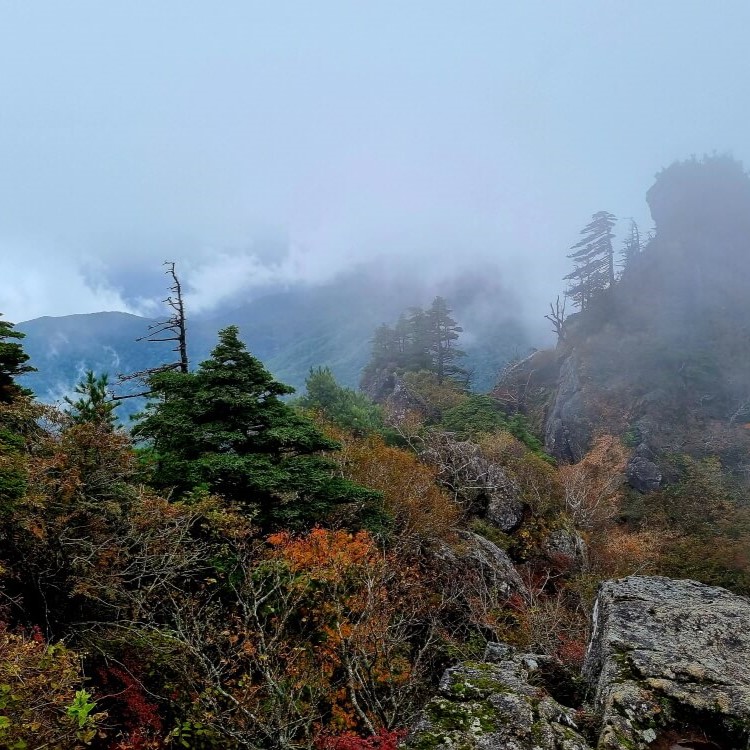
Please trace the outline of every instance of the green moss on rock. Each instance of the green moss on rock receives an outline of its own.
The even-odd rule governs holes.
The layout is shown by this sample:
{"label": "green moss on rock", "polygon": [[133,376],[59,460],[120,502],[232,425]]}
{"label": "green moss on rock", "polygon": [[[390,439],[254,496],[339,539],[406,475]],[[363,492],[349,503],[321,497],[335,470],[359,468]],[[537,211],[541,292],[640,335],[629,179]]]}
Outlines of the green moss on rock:
{"label": "green moss on rock", "polygon": [[425,713],[432,726],[447,731],[467,731],[475,733],[492,731],[495,727],[496,721],[496,711],[489,703],[475,701],[458,703],[444,698],[435,698],[426,706]]}

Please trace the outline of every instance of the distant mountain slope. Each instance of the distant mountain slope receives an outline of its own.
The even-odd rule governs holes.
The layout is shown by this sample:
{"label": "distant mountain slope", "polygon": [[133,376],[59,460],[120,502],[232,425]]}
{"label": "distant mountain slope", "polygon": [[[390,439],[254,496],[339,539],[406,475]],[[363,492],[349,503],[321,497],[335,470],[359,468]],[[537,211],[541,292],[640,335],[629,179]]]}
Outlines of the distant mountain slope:
{"label": "distant mountain slope", "polygon": [[135,339],[143,335],[150,321],[145,318],[121,312],[101,312],[91,314],[56,317],[47,316],[18,324],[17,329],[27,334],[23,344],[38,372],[27,376],[25,382],[42,400],[51,401],[61,398],[87,369],[109,373],[112,378],[118,373],[138,370],[158,364],[162,352],[153,345],[138,344]]}
{"label": "distant mountain slope", "polygon": [[[215,343],[218,329],[236,323],[247,346],[282,381],[301,389],[311,367],[330,366],[341,383],[355,388],[370,352],[370,339],[377,324],[394,321],[400,312],[411,305],[428,303],[434,292],[457,298],[455,316],[467,329],[463,347],[467,352],[467,367],[474,369],[474,389],[485,392],[493,385],[501,368],[514,354],[525,354],[530,345],[519,322],[497,313],[497,320],[484,314],[498,299],[497,290],[466,279],[459,288],[428,291],[405,280],[397,285],[378,282],[366,273],[356,273],[316,287],[298,287],[259,298],[233,310],[209,319],[188,320],[188,336],[191,361],[194,365],[207,357]],[[90,314],[40,318],[18,324],[17,328],[27,334],[24,345],[38,371],[24,381],[44,401],[56,401],[69,392],[87,368],[109,373],[111,381],[118,375],[154,366],[171,358],[170,345],[135,341],[147,333],[149,319],[116,311]]]}

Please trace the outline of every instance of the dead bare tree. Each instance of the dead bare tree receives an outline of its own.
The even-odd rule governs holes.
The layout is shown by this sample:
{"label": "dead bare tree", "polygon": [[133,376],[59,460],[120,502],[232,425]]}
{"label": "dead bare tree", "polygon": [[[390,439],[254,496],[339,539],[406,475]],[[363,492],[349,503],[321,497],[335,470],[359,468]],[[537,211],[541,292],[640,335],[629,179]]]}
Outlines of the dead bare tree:
{"label": "dead bare tree", "polygon": [[748,396],[739,400],[728,416],[730,426],[735,424],[742,418],[746,419],[750,418],[750,396]]}
{"label": "dead bare tree", "polygon": [[[163,301],[171,311],[166,319],[149,325],[147,334],[135,340],[139,342],[144,341],[156,343],[169,342],[175,342],[175,347],[171,350],[178,355],[177,360],[128,374],[119,374],[118,379],[118,385],[129,381],[138,380],[146,384],[149,377],[160,372],[173,371],[178,371],[185,374],[189,372],[189,361],[187,351],[187,329],[184,302],[180,280],[176,273],[174,261],[165,261],[163,265],[167,267],[165,273],[171,277],[172,283],[169,289],[170,294]],[[137,393],[112,396],[113,400],[119,400],[150,395],[150,388]]]}
{"label": "dead bare tree", "polygon": [[550,314],[544,315],[545,319],[549,320],[553,325],[553,329],[557,336],[559,341],[565,340],[566,331],[565,328],[565,312],[566,300],[564,297],[561,305],[559,294],[558,295],[554,306],[549,302]]}
{"label": "dead bare tree", "polygon": [[185,312],[181,284],[175,270],[175,262],[165,260],[164,265],[168,267],[165,273],[171,276],[173,284],[168,288],[171,293],[163,302],[173,311],[168,320],[149,325],[149,333],[136,341],[165,342],[176,342],[177,344],[173,350],[180,356],[176,362],[160,366],[164,369],[176,369],[183,373],[187,373],[189,369],[189,362],[187,353]]}
{"label": "dead bare tree", "polygon": [[596,529],[604,527],[617,515],[627,454],[620,441],[610,435],[602,435],[596,439],[593,446],[580,462],[560,467],[559,476],[564,492],[564,500],[567,513],[576,527],[582,529]]}
{"label": "dead bare tree", "polygon": [[526,406],[527,397],[531,388],[532,378],[537,370],[527,367],[530,357],[523,360],[515,359],[507,363],[500,374],[498,382],[492,394],[495,399],[506,408],[514,413],[523,412]]}

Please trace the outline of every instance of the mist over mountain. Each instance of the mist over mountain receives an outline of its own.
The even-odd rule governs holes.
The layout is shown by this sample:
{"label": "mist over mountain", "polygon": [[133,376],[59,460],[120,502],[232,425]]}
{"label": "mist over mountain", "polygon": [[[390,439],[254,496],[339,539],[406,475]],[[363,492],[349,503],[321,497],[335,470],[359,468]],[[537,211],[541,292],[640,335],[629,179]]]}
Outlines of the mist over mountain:
{"label": "mist over mountain", "polygon": [[[258,297],[248,303],[209,317],[188,315],[188,347],[193,365],[205,359],[215,344],[217,330],[231,324],[237,325],[250,350],[267,365],[276,377],[300,390],[311,367],[329,366],[342,384],[355,388],[369,356],[373,331],[382,322],[393,323],[401,312],[413,306],[427,305],[438,292],[448,299],[465,331],[460,342],[467,354],[466,365],[472,373],[472,389],[488,391],[509,359],[526,355],[534,339],[513,309],[513,296],[501,283],[497,272],[485,276],[478,271],[440,282],[424,279],[394,265],[387,269],[363,267],[324,284],[292,286]],[[135,340],[148,334],[148,326],[157,319],[116,312],[104,312],[81,315],[39,318],[18,324],[18,329],[27,334],[26,348],[39,372],[27,376],[23,382],[44,401],[54,402],[69,392],[87,369],[109,374],[112,383],[118,374],[146,369],[172,359],[170,344]],[[131,411],[129,403],[121,412]]]}
{"label": "mist over mountain", "polygon": [[563,461],[580,461],[601,432],[615,433],[634,450],[630,466],[631,478],[642,489],[677,481],[687,460],[716,461],[716,475],[723,475],[725,493],[745,504],[748,492],[750,443],[750,307],[746,284],[750,274],[750,178],[741,163],[727,155],[713,155],[676,162],[659,172],[647,195],[656,231],[635,250],[614,284],[596,292],[590,301],[565,319],[557,349],[533,353],[498,390],[506,392],[513,380],[524,383],[529,400],[525,407],[544,425],[547,448]]}
{"label": "mist over mountain", "polygon": [[594,0],[316,2],[36,0],[0,3],[0,729],[0,750],[750,750],[750,69],[748,0],[601,3]]}

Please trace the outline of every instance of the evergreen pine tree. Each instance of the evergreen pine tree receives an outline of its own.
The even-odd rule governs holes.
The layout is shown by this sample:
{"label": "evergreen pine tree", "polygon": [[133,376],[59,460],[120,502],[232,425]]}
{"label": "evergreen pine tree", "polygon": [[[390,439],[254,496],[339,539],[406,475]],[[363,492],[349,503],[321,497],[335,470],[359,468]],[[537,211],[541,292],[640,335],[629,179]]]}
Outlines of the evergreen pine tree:
{"label": "evergreen pine tree", "polygon": [[409,312],[409,316],[407,320],[408,330],[406,353],[404,364],[404,369],[410,371],[431,370],[432,358],[430,351],[433,338],[431,328],[432,322],[428,313],[418,307],[412,307]]}
{"label": "evergreen pine tree", "polygon": [[88,370],[83,380],[77,384],[74,390],[81,397],[75,400],[67,396],[63,398],[69,407],[66,411],[72,418],[75,423],[79,424],[89,422],[104,424],[114,427],[115,419],[114,410],[119,406],[118,402],[111,400],[107,390],[109,376],[105,373],[98,377],[92,370]]}
{"label": "evergreen pine tree", "polygon": [[383,522],[378,494],[360,487],[334,474],[331,461],[321,452],[338,449],[338,444],[325,436],[313,422],[280,399],[294,389],[275,380],[258,359],[251,355],[240,340],[235,325],[219,331],[219,341],[210,358],[191,373],[168,371],[156,373],[148,381],[154,397],[134,430],[136,438],[151,442],[156,458],[153,482],[159,488],[174,488],[178,495],[202,487],[248,508],[264,531],[282,527],[303,528],[324,520],[336,506],[346,505],[348,511],[356,513],[358,521],[373,528]]}
{"label": "evergreen pine tree", "polygon": [[614,235],[612,231],[616,221],[615,216],[603,210],[594,214],[590,223],[581,231],[582,239],[571,247],[573,252],[567,256],[575,262],[576,268],[563,278],[571,282],[566,294],[580,309],[585,309],[592,300],[606,289],[614,286],[615,280],[614,252],[612,242]]}
{"label": "evergreen pine tree", "polygon": [[430,341],[429,352],[431,356],[431,369],[437,377],[438,383],[443,383],[446,378],[457,380],[467,379],[467,371],[458,365],[457,361],[466,354],[455,346],[455,342],[463,330],[450,315],[452,311],[444,298],[438,296],[434,300],[427,313],[429,323]]}
{"label": "evergreen pine tree", "polygon": [[34,367],[27,364],[29,358],[18,341],[24,338],[25,334],[14,330],[14,324],[0,319],[0,403],[10,403],[16,396],[29,393],[29,391],[18,386],[14,380],[17,376],[36,371]]}
{"label": "evergreen pine tree", "polygon": [[399,351],[398,336],[394,328],[384,323],[375,330],[372,342],[372,355],[371,360],[373,365],[377,368],[391,364],[395,364],[399,357]]}
{"label": "evergreen pine tree", "polygon": [[625,270],[642,251],[642,244],[638,226],[634,219],[630,219],[630,232],[624,241],[620,253],[621,259],[620,266]]}
{"label": "evergreen pine tree", "polygon": [[411,327],[410,322],[403,312],[399,317],[393,330],[393,346],[394,350],[393,357],[393,362],[397,365],[399,369],[405,366],[408,359],[411,343]]}

